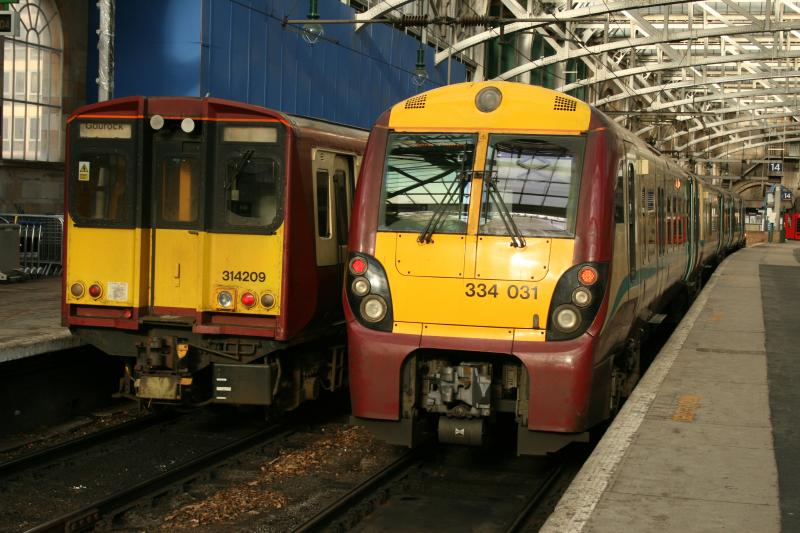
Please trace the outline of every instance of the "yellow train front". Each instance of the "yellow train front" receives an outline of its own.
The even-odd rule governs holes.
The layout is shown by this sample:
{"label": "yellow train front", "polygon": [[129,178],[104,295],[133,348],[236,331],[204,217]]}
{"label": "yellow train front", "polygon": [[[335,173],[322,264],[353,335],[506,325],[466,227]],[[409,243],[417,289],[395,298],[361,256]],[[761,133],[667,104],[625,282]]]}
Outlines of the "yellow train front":
{"label": "yellow train front", "polygon": [[207,401],[290,407],[344,383],[344,331],[336,322],[341,320],[340,295],[351,193],[366,138],[366,132],[220,99],[129,97],[96,104],[78,110],[69,118],[66,165],[66,211],[63,322],[90,343],[110,354],[126,357],[121,391],[148,401],[198,403]]}
{"label": "yellow train front", "polygon": [[348,322],[350,383],[354,420],[392,443],[411,445],[435,427],[441,442],[482,443],[492,423],[506,421],[516,425],[518,453],[540,454],[556,450],[571,441],[588,439],[587,429],[610,416],[638,379],[638,331],[663,319],[663,309],[676,293],[697,281],[700,259],[690,254],[695,227],[679,226],[668,221],[690,221],[693,179],[584,102],[544,88],[513,83],[491,82],[451,85],[402,101],[383,114],[371,132],[356,196],[345,299]]}

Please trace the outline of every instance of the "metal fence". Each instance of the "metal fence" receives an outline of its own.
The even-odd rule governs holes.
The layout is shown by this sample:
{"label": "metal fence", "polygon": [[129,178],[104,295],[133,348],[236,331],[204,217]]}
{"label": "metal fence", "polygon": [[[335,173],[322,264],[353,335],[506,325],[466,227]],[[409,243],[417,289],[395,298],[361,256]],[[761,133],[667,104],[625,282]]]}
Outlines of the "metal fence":
{"label": "metal fence", "polygon": [[57,276],[61,274],[62,268],[62,244],[64,220],[63,215],[36,215],[6,214],[0,213],[0,223],[19,224],[20,260],[20,267],[25,274],[31,277]]}

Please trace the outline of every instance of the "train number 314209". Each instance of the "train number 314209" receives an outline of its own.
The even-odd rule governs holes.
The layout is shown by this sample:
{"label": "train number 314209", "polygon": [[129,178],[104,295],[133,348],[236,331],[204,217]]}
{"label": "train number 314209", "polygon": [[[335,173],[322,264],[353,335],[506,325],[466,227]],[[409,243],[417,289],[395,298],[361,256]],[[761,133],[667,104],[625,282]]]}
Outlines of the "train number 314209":
{"label": "train number 314209", "polygon": [[[465,294],[468,297],[476,297],[481,298],[490,297],[497,298],[500,293],[497,284],[487,285],[483,283],[473,284],[475,283],[467,283]],[[537,299],[538,293],[537,287],[530,287],[526,285],[519,285],[509,284],[505,290],[505,295],[511,299]]]}
{"label": "train number 314209", "polygon": [[262,282],[266,280],[266,275],[264,272],[248,271],[239,271],[223,270],[222,275],[222,281],[234,281],[253,282],[257,281]]}

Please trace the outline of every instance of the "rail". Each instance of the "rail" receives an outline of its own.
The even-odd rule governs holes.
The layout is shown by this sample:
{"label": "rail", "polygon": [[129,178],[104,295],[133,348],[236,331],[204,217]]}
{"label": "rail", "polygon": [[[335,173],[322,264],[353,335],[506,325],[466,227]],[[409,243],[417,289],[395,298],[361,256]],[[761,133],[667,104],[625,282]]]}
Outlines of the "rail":
{"label": "rail", "polygon": [[0,224],[14,224],[19,226],[19,254],[20,270],[28,277],[36,278],[54,276],[60,276],[62,269],[62,247],[64,220],[63,215],[44,215],[10,214],[0,213]]}
{"label": "rail", "polygon": [[105,442],[142,430],[156,424],[172,420],[180,414],[170,411],[151,415],[147,415],[124,423],[82,436],[39,451],[25,455],[13,460],[0,464],[0,479],[23,470],[38,467]]}
{"label": "rail", "polygon": [[342,516],[367,496],[375,493],[377,488],[400,476],[404,472],[408,471],[412,466],[418,463],[424,451],[429,450],[420,448],[407,451],[393,462],[352,489],[320,511],[295,529],[295,533],[304,533],[323,530],[328,527],[338,518]]}
{"label": "rail", "polygon": [[125,511],[141,500],[155,497],[169,491],[172,487],[181,486],[201,476],[205,471],[226,461],[233,457],[265,442],[283,437],[290,432],[284,424],[274,424],[258,430],[224,446],[181,464],[163,473],[132,486],[121,489],[117,492],[92,503],[77,511],[70,511],[59,517],[29,529],[28,533],[60,532],[90,530],[101,521],[106,520],[109,524],[115,515]]}

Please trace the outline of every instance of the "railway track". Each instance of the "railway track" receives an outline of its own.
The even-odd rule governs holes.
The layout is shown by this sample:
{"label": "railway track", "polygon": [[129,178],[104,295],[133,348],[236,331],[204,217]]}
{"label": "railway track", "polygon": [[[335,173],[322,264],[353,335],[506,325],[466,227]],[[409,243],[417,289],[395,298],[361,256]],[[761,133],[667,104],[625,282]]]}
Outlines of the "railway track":
{"label": "railway track", "polygon": [[0,464],[0,479],[25,470],[39,467],[48,464],[90,448],[128,435],[166,421],[174,419],[179,413],[170,411],[143,416],[118,425],[90,433],[84,436],[66,441],[19,457]]}
{"label": "railway track", "polygon": [[443,530],[517,532],[524,528],[544,496],[561,475],[566,461],[562,458],[549,459],[490,455],[491,451],[460,448],[435,448],[431,446],[417,451],[410,451],[362,483],[346,492],[310,519],[296,528],[296,532],[337,531],[345,530],[360,531],[417,531],[435,528]]}
{"label": "railway track", "polygon": [[110,524],[114,516],[125,511],[143,500],[156,497],[168,491],[173,487],[185,484],[203,475],[208,470],[253,447],[272,439],[279,438],[291,431],[281,424],[275,424],[245,436],[229,444],[144,481],[86,505],[81,508],[64,514],[28,530],[29,533],[60,532],[73,532],[91,529],[100,523]]}
{"label": "railway track", "polygon": [[169,413],[145,417],[43,450],[0,465],[0,492],[3,504],[0,508],[0,530],[26,531],[80,531],[92,529],[99,524],[111,524],[114,518],[141,501],[161,495],[196,478],[206,475],[209,469],[256,446],[278,439],[291,431],[288,424],[265,425],[262,419],[224,416],[220,413],[194,412],[181,416]]}

